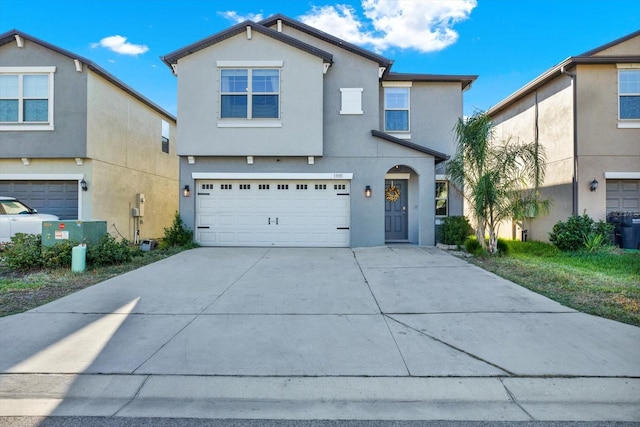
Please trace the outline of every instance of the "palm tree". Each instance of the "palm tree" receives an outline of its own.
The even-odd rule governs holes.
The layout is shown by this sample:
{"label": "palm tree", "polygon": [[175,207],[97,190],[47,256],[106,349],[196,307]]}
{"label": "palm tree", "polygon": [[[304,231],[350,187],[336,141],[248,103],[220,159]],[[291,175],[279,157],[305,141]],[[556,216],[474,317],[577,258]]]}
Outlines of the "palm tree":
{"label": "palm tree", "polygon": [[[510,218],[523,218],[527,212],[542,212],[548,208],[549,201],[540,199],[538,189],[543,183],[546,163],[543,148],[534,142],[528,143],[515,143],[510,139],[503,141],[494,141],[494,126],[487,114],[479,111],[466,119],[459,119],[454,129],[457,139],[457,148],[455,156],[448,162],[447,172],[451,180],[463,189],[463,193],[476,226],[475,234],[482,246],[491,254],[497,252],[497,235],[501,221]],[[487,229],[489,234],[489,245],[485,241],[485,233]]]}

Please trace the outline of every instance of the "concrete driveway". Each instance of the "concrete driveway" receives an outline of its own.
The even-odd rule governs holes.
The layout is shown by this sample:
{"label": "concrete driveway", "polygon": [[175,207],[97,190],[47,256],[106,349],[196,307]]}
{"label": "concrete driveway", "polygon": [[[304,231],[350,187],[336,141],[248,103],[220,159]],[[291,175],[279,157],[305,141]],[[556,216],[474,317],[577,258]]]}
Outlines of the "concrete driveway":
{"label": "concrete driveway", "polygon": [[252,248],[197,248],[109,280],[29,312],[0,319],[0,416],[41,416],[54,415],[198,417],[213,418],[541,420],[602,420],[640,421],[640,328],[579,313],[520,287],[435,248],[394,246],[358,249]]}

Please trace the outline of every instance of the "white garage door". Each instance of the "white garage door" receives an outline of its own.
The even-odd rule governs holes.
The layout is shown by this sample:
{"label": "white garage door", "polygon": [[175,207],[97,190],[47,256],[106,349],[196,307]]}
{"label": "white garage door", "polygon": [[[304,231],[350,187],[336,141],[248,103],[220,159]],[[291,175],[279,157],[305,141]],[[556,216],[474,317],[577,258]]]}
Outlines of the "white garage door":
{"label": "white garage door", "polygon": [[202,246],[288,246],[321,247],[348,247],[350,242],[350,182],[334,180],[197,180],[196,185],[196,241]]}

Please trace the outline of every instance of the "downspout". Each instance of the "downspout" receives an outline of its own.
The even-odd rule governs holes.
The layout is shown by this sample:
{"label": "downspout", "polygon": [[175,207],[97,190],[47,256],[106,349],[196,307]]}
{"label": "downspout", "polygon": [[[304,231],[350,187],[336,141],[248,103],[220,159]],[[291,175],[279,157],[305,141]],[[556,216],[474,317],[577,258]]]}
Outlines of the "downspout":
{"label": "downspout", "polygon": [[572,98],[573,106],[572,104],[573,122],[573,167],[572,190],[572,211],[573,216],[578,216],[578,188],[577,184],[578,180],[578,151],[577,118],[577,74],[566,71],[564,64],[559,71],[572,79],[572,87],[573,93]]}

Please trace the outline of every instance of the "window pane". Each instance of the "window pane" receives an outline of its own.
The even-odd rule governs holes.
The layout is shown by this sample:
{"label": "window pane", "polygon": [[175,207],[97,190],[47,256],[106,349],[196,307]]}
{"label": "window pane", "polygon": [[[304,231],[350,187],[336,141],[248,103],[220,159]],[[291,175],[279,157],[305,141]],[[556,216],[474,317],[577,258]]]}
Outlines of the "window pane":
{"label": "window pane", "polygon": [[24,100],[24,121],[48,121],[48,100]]}
{"label": "window pane", "polygon": [[275,92],[279,92],[279,71],[271,69],[257,69],[252,71],[252,90],[254,93],[259,92],[264,93]]}
{"label": "window pane", "polygon": [[640,94],[640,70],[623,70],[619,72],[619,89],[621,94],[629,93],[630,94]]}
{"label": "window pane", "polygon": [[0,100],[0,122],[18,122],[18,100]]}
{"label": "window pane", "polygon": [[409,128],[408,123],[408,111],[396,110],[391,110],[389,111],[385,111],[385,129],[389,131],[408,131]]}
{"label": "window pane", "polygon": [[48,98],[48,76],[44,75],[25,75],[23,78],[23,91],[24,97],[37,98]]}
{"label": "window pane", "polygon": [[221,92],[237,92],[246,93],[248,86],[248,70],[221,70]]}
{"label": "window pane", "polygon": [[409,109],[409,88],[385,88],[385,108],[398,108]]}
{"label": "window pane", "polygon": [[620,119],[640,119],[640,96],[620,96]]}
{"label": "window pane", "polygon": [[18,75],[0,75],[0,98],[18,98]]}
{"label": "window pane", "polygon": [[443,199],[436,201],[436,213],[434,213],[438,216],[447,216],[447,201]]}
{"label": "window pane", "polygon": [[252,118],[278,118],[278,95],[254,95],[252,98]]}
{"label": "window pane", "polygon": [[221,118],[247,118],[247,95],[223,95],[221,98]]}

